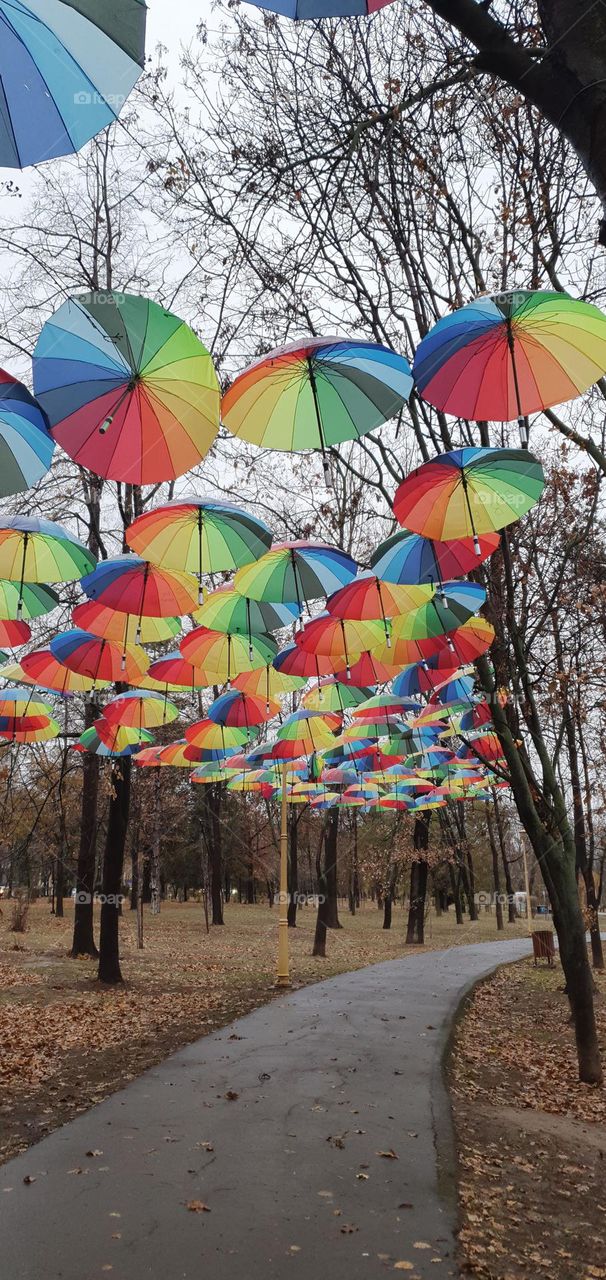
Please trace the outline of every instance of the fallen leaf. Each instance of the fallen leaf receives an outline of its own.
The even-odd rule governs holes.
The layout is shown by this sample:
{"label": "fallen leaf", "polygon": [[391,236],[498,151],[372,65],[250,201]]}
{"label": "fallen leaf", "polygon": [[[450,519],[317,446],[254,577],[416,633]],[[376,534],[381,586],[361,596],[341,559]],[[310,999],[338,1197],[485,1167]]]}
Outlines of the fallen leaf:
{"label": "fallen leaf", "polygon": [[408,1261],[400,1260],[395,1263],[393,1269],[397,1270],[408,1271],[414,1269],[414,1264]]}
{"label": "fallen leaf", "polygon": [[199,1213],[211,1211],[209,1207],[203,1202],[199,1200],[189,1200],[186,1205],[187,1209],[191,1212]]}
{"label": "fallen leaf", "polygon": [[36,1176],[26,1175],[23,1179],[23,1183],[26,1185],[32,1185],[36,1180]]}
{"label": "fallen leaf", "polygon": [[91,1149],[85,1153],[87,1157],[91,1158],[100,1157],[103,1155],[103,1151],[95,1149]]}
{"label": "fallen leaf", "polygon": [[352,1224],[343,1224],[340,1228],[341,1233],[345,1234],[349,1234],[357,1232],[360,1228],[356,1225]]}
{"label": "fallen leaf", "polygon": [[233,1101],[239,1099],[239,1093],[235,1091],[230,1089],[224,1095],[227,1100]]}
{"label": "fallen leaf", "polygon": [[388,1159],[393,1159],[397,1160],[399,1158],[392,1148],[388,1150],[384,1150],[378,1151],[375,1154],[380,1157]]}

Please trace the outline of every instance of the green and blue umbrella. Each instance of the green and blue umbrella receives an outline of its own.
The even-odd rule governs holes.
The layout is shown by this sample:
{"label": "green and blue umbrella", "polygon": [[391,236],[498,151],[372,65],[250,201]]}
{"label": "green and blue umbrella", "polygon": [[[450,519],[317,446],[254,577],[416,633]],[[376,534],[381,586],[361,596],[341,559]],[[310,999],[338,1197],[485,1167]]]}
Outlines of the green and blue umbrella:
{"label": "green and blue umbrella", "polygon": [[45,415],[26,387],[4,371],[0,369],[0,498],[25,491],[40,481],[50,467],[54,449],[54,441],[50,433]]}

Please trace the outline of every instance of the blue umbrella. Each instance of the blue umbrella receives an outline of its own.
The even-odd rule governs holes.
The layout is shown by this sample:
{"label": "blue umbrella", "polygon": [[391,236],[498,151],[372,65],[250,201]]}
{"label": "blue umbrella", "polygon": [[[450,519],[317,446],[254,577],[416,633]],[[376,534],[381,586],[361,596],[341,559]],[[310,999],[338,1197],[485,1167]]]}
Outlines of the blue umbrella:
{"label": "blue umbrella", "polygon": [[121,0],[120,4],[91,0],[0,0],[0,167],[21,168],[75,152],[118,117],[121,107],[140,75],[145,59],[146,6],[143,0]]}
{"label": "blue umbrella", "polygon": [[0,370],[0,496],[3,497],[21,492],[36,484],[47,472],[51,463],[55,443],[50,434],[46,417],[41,408],[24,385],[17,381],[7,372]]}
{"label": "blue umbrella", "polygon": [[370,15],[388,5],[393,0],[247,0],[257,7],[298,21],[311,20],[333,17],[346,17]]}

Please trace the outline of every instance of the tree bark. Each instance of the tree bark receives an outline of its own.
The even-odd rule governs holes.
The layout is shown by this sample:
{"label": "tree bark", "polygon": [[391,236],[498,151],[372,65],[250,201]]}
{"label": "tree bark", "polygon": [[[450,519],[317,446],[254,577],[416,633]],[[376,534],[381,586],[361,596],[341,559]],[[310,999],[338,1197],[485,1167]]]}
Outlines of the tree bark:
{"label": "tree bark", "polygon": [[222,890],[222,847],[220,817],[222,795],[220,784],[214,784],[204,789],[208,796],[210,824],[209,835],[209,854],[211,893],[212,925],[217,926],[224,926]]}
{"label": "tree bark", "polygon": [[101,982],[116,984],[123,981],[120,965],[119,948],[119,905],[122,888],[124,856],[129,812],[131,772],[131,757],[115,759],[112,763],[112,793],[109,809],[107,836],[103,867],[99,967],[98,975]]}
{"label": "tree bark", "polygon": [[488,833],[492,859],[493,881],[495,900],[496,919],[497,931],[504,930],[504,924],[503,909],[501,899],[500,879],[499,856],[492,819],[488,805],[486,807],[486,816]]}
{"label": "tree bark", "polygon": [[325,915],[327,927],[337,929],[342,928],[338,916],[338,867],[337,863],[338,849],[339,809],[334,808],[327,811],[325,819],[324,861],[324,875],[326,898],[326,908]]}
{"label": "tree bark", "polygon": [[289,852],[288,875],[288,890],[289,898],[287,911],[288,928],[296,928],[297,918],[298,868],[298,816],[296,812],[296,807],[291,805],[289,809]]}
{"label": "tree bark", "polygon": [[[94,938],[93,915],[96,861],[98,795],[100,758],[86,751],[82,756],[82,787],[80,836],[77,869],[73,940],[70,955],[74,958],[85,955],[97,959],[99,955]],[[85,727],[89,727],[97,716],[99,708],[88,703],[85,714]]]}
{"label": "tree bark", "polygon": [[[425,908],[428,874],[428,863],[426,856],[414,861],[411,866],[410,891],[410,902],[407,927],[406,945],[423,945],[424,941]],[[413,838],[413,844],[415,851],[426,854],[429,846],[429,831],[430,813],[415,818]]]}
{"label": "tree bark", "polygon": [[312,956],[324,958],[326,955],[327,919],[327,887],[322,855],[326,834],[326,821],[322,828],[316,858],[316,875],[318,891],[318,906]]}

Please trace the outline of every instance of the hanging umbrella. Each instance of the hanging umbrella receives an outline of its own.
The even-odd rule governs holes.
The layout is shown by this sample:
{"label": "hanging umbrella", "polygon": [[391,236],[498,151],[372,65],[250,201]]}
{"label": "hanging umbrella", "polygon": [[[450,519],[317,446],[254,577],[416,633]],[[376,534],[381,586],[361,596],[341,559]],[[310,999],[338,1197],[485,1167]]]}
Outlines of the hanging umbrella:
{"label": "hanging umbrella", "polygon": [[[357,688],[363,688],[369,685],[376,685],[388,682],[399,673],[402,663],[400,659],[399,649],[402,641],[394,648],[392,640],[389,647],[384,642],[379,649],[367,650],[356,656],[348,671],[343,668],[336,672],[335,679]],[[395,660],[392,664],[391,657],[395,655]]]}
{"label": "hanging umbrella", "polygon": [[349,708],[357,706],[371,696],[371,689],[362,687],[351,687],[333,677],[325,677],[319,681],[302,696],[301,703],[306,709],[319,712],[332,711],[342,712]]}
{"label": "hanging umbrella", "polygon": [[2,110],[0,114],[0,167],[22,168],[79,151],[89,140],[116,120],[126,99],[138,79],[145,62],[146,5],[140,0],[122,0],[120,5],[84,4],[77,0],[61,0],[41,5],[38,0],[0,0],[0,82],[2,86]]}
{"label": "hanging umbrella", "polygon": [[175,638],[181,632],[181,621],[179,617],[139,617],[110,608],[93,600],[89,600],[75,607],[72,613],[72,619],[75,626],[99,636],[119,643],[134,644],[138,633],[141,644],[152,644],[161,643]]}
{"label": "hanging umbrella", "polygon": [[272,533],[262,520],[231,504],[193,495],[167,503],[138,517],[126,532],[127,543],[136,553],[158,564],[195,573],[199,583],[199,603],[203,603],[202,582],[205,574],[236,570],[260,558],[272,545]]}
{"label": "hanging umbrella", "polygon": [[204,747],[215,750],[220,750],[240,745],[246,742],[248,737],[248,730],[237,727],[230,727],[215,723],[209,719],[203,719],[187,727],[185,731],[185,736],[188,744],[198,747]]}
{"label": "hanging umbrella", "polygon": [[124,758],[136,755],[142,748],[142,744],[137,740],[126,746],[121,750],[115,751],[108,747],[100,738],[96,728],[92,726],[83,732],[73,749],[80,752],[88,752],[103,758]]}
{"label": "hanging umbrella", "polygon": [[300,613],[297,604],[278,604],[256,600],[242,595],[230,586],[224,586],[208,595],[203,606],[194,612],[194,621],[208,628],[226,633],[243,635],[249,638],[255,633],[267,633],[293,624]]}
{"label": "hanging umbrella", "polygon": [[461,716],[460,723],[460,730],[466,733],[481,730],[487,731],[492,725],[492,713],[490,708],[486,702],[480,701],[471,707]]}
{"label": "hanging umbrella", "polygon": [[436,670],[434,666],[435,658],[430,658],[424,666],[419,662],[406,666],[394,680],[392,690],[395,695],[402,697],[411,697],[420,693],[426,694],[434,691],[447,678],[455,673],[458,669],[451,655],[452,667],[446,671]]}
{"label": "hanging umbrella", "polygon": [[[432,662],[436,670],[448,670],[452,665],[453,660],[460,665],[465,665],[475,661],[478,657],[489,649],[495,637],[495,631],[491,624],[483,617],[472,617],[461,626],[441,636],[436,637],[429,641],[418,641],[419,656]],[[429,646],[433,646],[433,654],[430,650]]]}
{"label": "hanging umbrella", "polygon": [[21,623],[21,619],[32,619],[40,617],[54,610],[60,603],[59,597],[50,588],[37,584],[14,582],[0,579],[0,619],[7,621],[12,620]]}
{"label": "hanging umbrella", "polygon": [[[277,669],[272,663],[264,667],[241,673],[232,682],[234,688],[246,693],[264,696],[267,702],[281,694],[293,691],[303,686],[306,682],[306,677],[287,673]],[[281,656],[277,654],[276,661]]]}
{"label": "hanging umbrella", "polygon": [[473,674],[457,674],[450,680],[444,681],[433,694],[430,700],[429,706],[437,704],[449,705],[453,702],[463,702],[467,707],[472,704],[475,685],[475,679]]}
{"label": "hanging umbrella", "polygon": [[329,465],[326,452],[331,446],[360,438],[400,412],[407,401],[412,387],[412,374],[406,359],[380,344],[327,338],[302,340],[272,351],[255,362],[237,377],[222,400],[222,421],[234,434],[262,447],[287,451],[318,449],[322,451],[325,468]]}
{"label": "hanging umbrella", "polygon": [[134,746],[147,746],[153,742],[152,734],[142,728],[137,728],[127,725],[111,722],[103,716],[95,720],[93,726],[101,742],[114,754],[121,754],[126,748]]}
{"label": "hanging umbrella", "polygon": [[[22,659],[20,665],[25,676],[31,679],[33,683],[46,689],[53,690],[64,696],[71,693],[83,693],[90,692],[95,686],[95,682],[91,678],[73,671],[57,660],[49,648],[32,651]],[[108,681],[97,681],[95,687],[104,689],[107,685]]]}
{"label": "hanging umbrella", "polygon": [[53,436],[77,463],[102,476],[132,484],[145,485],[174,479],[197,465],[210,449],[219,428],[219,387],[210,354],[188,326],[157,304],[142,297],[110,292],[92,293],[68,300],[43,327],[33,356],[35,392],[49,419]]}
{"label": "hanging umbrella", "polygon": [[232,757],[235,761],[239,746],[232,747],[222,746],[218,749],[209,747],[198,747],[184,739],[180,739],[162,748],[160,755],[160,763],[165,766],[191,768],[193,763],[200,763],[204,761],[227,768],[227,762],[232,768]]}
{"label": "hanging umbrella", "polygon": [[52,709],[50,705],[32,692],[28,693],[25,689],[15,689],[6,687],[0,690],[0,716],[12,718],[25,716],[52,717]]}
{"label": "hanging umbrella", "polygon": [[12,649],[19,647],[28,642],[31,638],[31,629],[26,621],[13,621],[0,618],[0,644]]}
{"label": "hanging umbrella", "polygon": [[[287,716],[279,727],[276,736],[278,740],[285,740],[311,743],[313,751],[317,750],[313,743],[319,742],[319,748],[323,745],[330,745],[334,740],[333,735],[341,726],[341,716],[330,712],[322,713],[301,709]],[[319,739],[325,738],[323,744]]]}
{"label": "hanging umbrella", "polygon": [[475,545],[473,537],[457,539],[446,542],[436,541],[404,529],[397,531],[378,546],[371,556],[371,569],[383,583],[439,585],[445,580],[465,576],[496,551],[501,543],[499,532],[485,533]]}
{"label": "hanging umbrella", "polygon": [[476,583],[461,581],[444,583],[441,592],[433,595],[431,599],[408,614],[393,619],[392,626],[392,635],[394,640],[425,640],[442,635],[463,625],[486,601],[486,592],[483,587]]}
{"label": "hanging umbrella", "polygon": [[103,716],[110,724],[141,729],[151,729],[170,723],[178,717],[179,711],[175,704],[158,694],[150,691],[128,691],[117,696],[104,707]]}
{"label": "hanging umbrella", "polygon": [[34,717],[27,716],[20,719],[0,718],[0,738],[12,743],[23,744],[43,743],[54,739],[60,734],[61,730],[59,723],[48,716]]}
{"label": "hanging umbrella", "polygon": [[180,642],[180,650],[183,657],[205,672],[208,685],[225,680],[229,684],[234,676],[241,672],[267,665],[277,654],[277,646],[272,637],[265,635],[252,635],[247,638],[237,635],[225,634],[200,626],[189,632]]}
{"label": "hanging umbrella", "polygon": [[19,595],[17,607],[17,620],[21,620],[24,610],[25,598],[24,583],[61,583],[79,579],[94,568],[96,560],[92,553],[67,530],[57,523],[37,518],[13,515],[8,517],[0,517],[0,577],[19,583]]}
{"label": "hanging umbrella", "polygon": [[346,673],[351,669],[350,656],[357,655],[380,644],[384,637],[384,624],[374,621],[363,621],[335,618],[324,612],[306,624],[296,637],[296,645],[305,652],[340,660],[340,664],[345,663]]}
{"label": "hanging umbrella", "polygon": [[268,704],[265,698],[257,695],[244,693],[236,689],[232,688],[214,701],[208,709],[208,716],[213,722],[227,726],[246,728],[263,723],[279,714],[280,706],[278,702],[272,701]]}
{"label": "hanging umbrella", "polygon": [[175,650],[152,662],[148,669],[146,677],[155,682],[165,691],[192,690],[206,688],[208,683],[203,673],[196,667],[182,657],[180,650]]}
{"label": "hanging umbrella", "polygon": [[408,698],[399,696],[395,694],[381,693],[370,697],[352,710],[352,723],[357,725],[369,722],[390,722],[394,717],[403,718],[409,713],[418,711],[420,707],[419,703]]}
{"label": "hanging umbrella", "polygon": [[354,580],[328,598],[326,606],[328,613],[336,617],[353,620],[380,620],[383,624],[385,639],[389,646],[390,642],[389,618],[413,611],[428,600],[431,595],[432,588],[428,586],[395,585],[382,582],[381,579],[372,574],[365,572],[359,574]]}
{"label": "hanging umbrella", "polygon": [[423,398],[444,412],[475,421],[518,421],[523,445],[527,442],[526,416],[578,397],[606,372],[606,317],[594,306],[559,292],[517,290],[479,298],[440,320],[420,343],[414,361],[415,386]]}
{"label": "hanging umbrella", "polygon": [[501,529],[520,518],[538,502],[545,484],[541,463],[525,450],[474,448],[465,448],[440,455],[417,468],[399,486],[394,499],[394,512],[399,523],[426,537],[443,540],[472,537],[480,559],[482,550],[479,535]]}
{"label": "hanging umbrella", "polygon": [[143,649],[135,645],[122,646],[79,629],[72,629],[54,638],[50,643],[50,651],[56,659],[77,673],[91,678],[96,686],[98,681],[135,683],[148,670],[149,658]]}
{"label": "hanging umbrella", "polygon": [[[284,647],[275,657],[272,665],[281,677],[297,678],[303,683],[309,678],[314,678],[318,680],[323,676],[334,674],[335,664],[332,658],[314,653],[308,653],[298,646],[295,644]],[[341,654],[340,661],[344,659]]]}
{"label": "hanging umbrella", "polygon": [[0,368],[0,498],[22,492],[38,483],[50,468],[55,442],[49,432],[47,420],[40,407],[25,386]]}
{"label": "hanging umbrella", "polygon": [[108,608],[126,613],[140,620],[144,617],[169,618],[191,612],[197,606],[197,584],[193,575],[160,567],[133,555],[125,555],[100,562],[95,572],[83,578],[81,584],[82,590],[92,600]]}
{"label": "hanging umbrella", "polygon": [[293,541],[276,544],[255,563],[247,566],[236,573],[233,584],[235,590],[244,596],[273,603],[297,603],[300,613],[309,602],[332,594],[355,576],[357,569],[355,561],[346,553],[337,548],[318,543]]}

